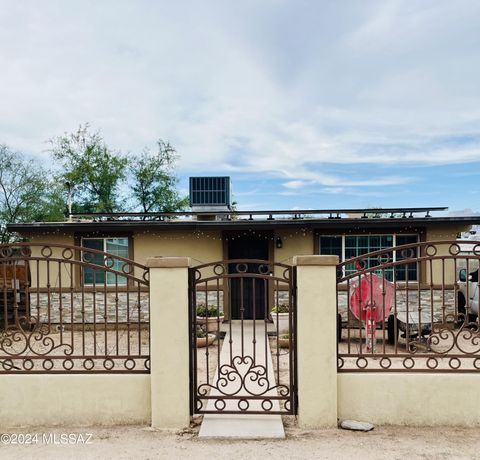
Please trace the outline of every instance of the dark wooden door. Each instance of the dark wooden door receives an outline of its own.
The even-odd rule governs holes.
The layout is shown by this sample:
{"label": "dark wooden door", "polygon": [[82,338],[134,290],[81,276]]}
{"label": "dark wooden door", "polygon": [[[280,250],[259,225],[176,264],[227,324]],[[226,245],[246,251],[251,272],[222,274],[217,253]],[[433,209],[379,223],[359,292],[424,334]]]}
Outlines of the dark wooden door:
{"label": "dark wooden door", "polygon": [[[268,317],[268,280],[264,279],[256,279],[250,275],[253,273],[259,274],[259,263],[247,263],[245,264],[229,264],[229,273],[243,273],[243,277],[231,279],[229,293],[231,319],[263,319]],[[237,236],[229,237],[228,242],[228,259],[254,259],[269,260],[269,239],[263,234],[249,236]]]}

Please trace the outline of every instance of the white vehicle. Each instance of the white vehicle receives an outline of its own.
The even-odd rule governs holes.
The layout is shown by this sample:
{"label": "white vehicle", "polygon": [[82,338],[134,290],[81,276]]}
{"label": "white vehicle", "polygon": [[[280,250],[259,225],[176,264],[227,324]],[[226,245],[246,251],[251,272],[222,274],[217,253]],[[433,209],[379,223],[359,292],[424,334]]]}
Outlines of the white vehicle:
{"label": "white vehicle", "polygon": [[457,295],[457,305],[459,314],[465,314],[467,305],[468,305],[468,315],[474,318],[478,317],[479,307],[479,271],[478,269],[472,272],[467,275],[466,269],[461,269],[459,272],[459,278],[458,285],[459,287]]}

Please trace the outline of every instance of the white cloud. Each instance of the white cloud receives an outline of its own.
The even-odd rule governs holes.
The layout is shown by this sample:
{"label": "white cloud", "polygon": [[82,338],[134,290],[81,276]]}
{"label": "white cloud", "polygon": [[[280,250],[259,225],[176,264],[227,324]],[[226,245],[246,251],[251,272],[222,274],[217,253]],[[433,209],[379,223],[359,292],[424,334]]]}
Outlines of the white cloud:
{"label": "white cloud", "polygon": [[291,181],[290,181],[283,183],[283,186],[290,189],[296,189],[304,187],[312,184],[312,182],[311,181],[293,180]]}
{"label": "white cloud", "polygon": [[480,64],[478,57],[480,2],[471,1],[387,1],[311,2],[265,1],[226,2],[76,1],[43,1],[40,9],[35,1],[4,2],[0,19],[0,141],[39,155],[47,147],[44,141],[87,121],[102,129],[111,146],[133,151],[152,144],[158,136],[171,140],[182,156],[181,169],[186,172],[201,169],[213,172],[246,172],[268,174],[285,179],[285,187],[293,190],[313,184],[329,187],[382,187],[416,180],[395,174],[379,175],[374,170],[367,179],[324,173],[324,164],[425,165],[480,161]]}
{"label": "white cloud", "polygon": [[471,208],[464,208],[466,209],[461,209],[449,211],[448,214],[449,217],[463,217],[468,216],[466,217],[473,216],[479,216],[480,212],[472,210]]}

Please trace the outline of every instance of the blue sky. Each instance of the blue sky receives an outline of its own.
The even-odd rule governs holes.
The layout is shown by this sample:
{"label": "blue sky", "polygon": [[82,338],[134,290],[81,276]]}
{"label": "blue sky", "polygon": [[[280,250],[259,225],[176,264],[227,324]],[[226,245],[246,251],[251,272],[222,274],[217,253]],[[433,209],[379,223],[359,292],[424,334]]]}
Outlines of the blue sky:
{"label": "blue sky", "polygon": [[130,153],[155,144],[157,137],[172,141],[181,156],[178,171],[181,187],[186,189],[188,175],[230,175],[239,209],[422,206],[448,205],[453,213],[480,213],[480,3],[476,0],[346,0],[142,1],[44,0],[0,1],[0,142],[45,160],[46,140],[87,122],[102,131],[109,146]]}

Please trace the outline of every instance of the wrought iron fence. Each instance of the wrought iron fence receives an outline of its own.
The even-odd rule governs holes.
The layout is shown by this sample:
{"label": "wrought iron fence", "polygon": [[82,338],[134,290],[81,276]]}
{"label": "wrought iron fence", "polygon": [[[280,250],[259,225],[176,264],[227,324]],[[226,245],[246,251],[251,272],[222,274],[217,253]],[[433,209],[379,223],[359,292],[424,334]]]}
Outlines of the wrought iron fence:
{"label": "wrought iron fence", "polygon": [[189,292],[190,314],[190,391],[191,413],[207,413],[296,414],[296,321],[295,274],[294,267],[263,260],[243,259],[225,261],[201,265],[190,269]]}
{"label": "wrought iron fence", "polygon": [[480,254],[480,242],[468,241],[437,241],[404,245],[363,255],[339,264],[337,271],[337,294],[338,372],[401,372],[476,372],[480,370],[479,270]]}
{"label": "wrought iron fence", "polygon": [[131,260],[101,251],[68,245],[31,243],[0,244],[0,373],[10,373],[149,372],[149,273],[148,268]]}

